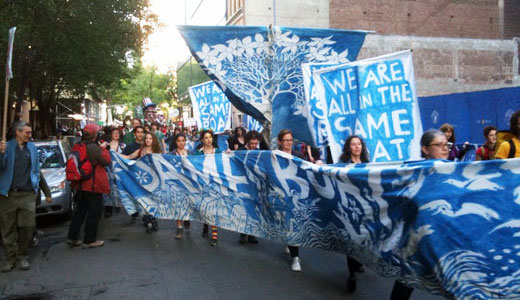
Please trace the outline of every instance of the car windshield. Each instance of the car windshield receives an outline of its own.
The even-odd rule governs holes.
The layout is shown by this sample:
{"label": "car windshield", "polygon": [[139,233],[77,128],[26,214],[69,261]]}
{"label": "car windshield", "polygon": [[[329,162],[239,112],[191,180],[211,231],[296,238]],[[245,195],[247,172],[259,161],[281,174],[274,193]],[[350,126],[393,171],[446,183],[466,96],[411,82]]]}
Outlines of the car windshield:
{"label": "car windshield", "polygon": [[41,168],[60,168],[64,167],[64,161],[59,149],[57,145],[42,145],[38,146],[38,150]]}

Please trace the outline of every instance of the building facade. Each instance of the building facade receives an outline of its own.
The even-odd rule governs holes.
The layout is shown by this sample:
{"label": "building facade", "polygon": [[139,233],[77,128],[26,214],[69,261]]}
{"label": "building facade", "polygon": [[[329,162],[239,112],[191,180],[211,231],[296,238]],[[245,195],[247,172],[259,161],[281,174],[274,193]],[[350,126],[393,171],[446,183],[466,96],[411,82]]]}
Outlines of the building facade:
{"label": "building facade", "polygon": [[291,1],[253,0],[227,0],[227,25],[270,25],[297,27],[318,27],[365,30],[376,32],[368,35],[357,59],[367,58],[412,48],[418,95],[425,96],[516,86],[520,85],[520,38],[520,0],[431,0],[427,1],[411,0],[295,0]]}

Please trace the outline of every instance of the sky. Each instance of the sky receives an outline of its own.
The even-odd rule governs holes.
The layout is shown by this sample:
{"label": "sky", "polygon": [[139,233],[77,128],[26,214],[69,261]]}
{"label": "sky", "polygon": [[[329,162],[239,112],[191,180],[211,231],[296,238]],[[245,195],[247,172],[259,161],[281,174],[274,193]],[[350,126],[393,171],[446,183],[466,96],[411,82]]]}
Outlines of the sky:
{"label": "sky", "polygon": [[156,66],[159,72],[165,73],[170,69],[176,69],[179,62],[184,62],[188,59],[190,54],[187,46],[177,30],[175,26],[184,24],[193,25],[225,25],[226,0],[150,0],[152,11],[159,17],[160,26],[150,35],[144,52],[143,61],[144,65],[149,66]]}

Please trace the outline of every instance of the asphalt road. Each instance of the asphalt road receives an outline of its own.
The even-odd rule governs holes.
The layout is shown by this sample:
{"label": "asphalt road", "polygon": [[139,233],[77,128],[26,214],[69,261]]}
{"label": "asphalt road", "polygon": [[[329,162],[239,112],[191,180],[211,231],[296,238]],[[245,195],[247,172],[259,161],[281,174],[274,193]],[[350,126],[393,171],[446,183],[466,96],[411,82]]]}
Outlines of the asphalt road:
{"label": "asphalt road", "polygon": [[[220,230],[219,246],[211,247],[208,240],[201,237],[201,223],[194,222],[182,241],[175,241],[174,221],[160,221],[160,231],[147,235],[141,223],[131,224],[130,219],[125,213],[120,213],[101,221],[99,236],[106,244],[101,248],[84,250],[79,248],[70,249],[64,244],[69,222],[63,218],[49,217],[38,219],[38,226],[44,233],[38,246],[31,249],[31,271],[14,270],[6,274],[0,274],[0,299],[360,299],[389,299],[393,279],[380,277],[368,270],[358,276],[358,290],[350,295],[346,289],[347,270],[344,255],[327,251],[311,249],[300,249],[303,272],[295,273],[290,270],[290,256],[284,253],[284,245],[261,239],[258,245],[239,245],[237,233]],[[438,300],[445,299],[421,291],[414,291],[411,300]],[[3,260],[3,248],[0,255]]]}

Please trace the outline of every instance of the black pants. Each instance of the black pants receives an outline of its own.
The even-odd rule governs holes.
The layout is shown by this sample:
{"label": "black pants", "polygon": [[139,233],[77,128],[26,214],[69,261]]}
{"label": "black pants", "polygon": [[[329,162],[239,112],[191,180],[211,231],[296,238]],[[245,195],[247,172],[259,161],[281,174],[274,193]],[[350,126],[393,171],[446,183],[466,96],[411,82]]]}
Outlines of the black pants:
{"label": "black pants", "polygon": [[396,280],[393,287],[390,299],[393,300],[408,300],[410,297],[414,289],[407,286],[401,283],[400,281]]}
{"label": "black pants", "polygon": [[85,229],[84,232],[85,232],[83,241],[86,245],[95,242],[97,233],[98,226],[103,210],[103,198],[101,193],[97,193],[81,191],[78,196],[78,200],[76,209],[73,214],[72,220],[69,228],[68,239],[73,240],[78,240],[81,227],[86,217]]}
{"label": "black pants", "polygon": [[299,247],[297,246],[288,246],[290,253],[292,258],[300,256],[299,255]]}
{"label": "black pants", "polygon": [[362,264],[356,260],[349,256],[347,256],[347,265],[349,273],[349,275],[355,275],[355,271],[356,272],[361,268]]}

